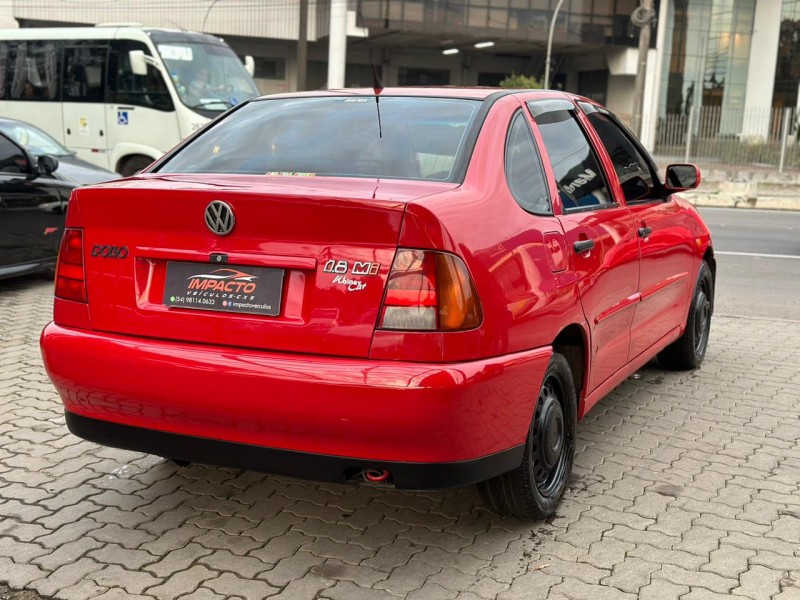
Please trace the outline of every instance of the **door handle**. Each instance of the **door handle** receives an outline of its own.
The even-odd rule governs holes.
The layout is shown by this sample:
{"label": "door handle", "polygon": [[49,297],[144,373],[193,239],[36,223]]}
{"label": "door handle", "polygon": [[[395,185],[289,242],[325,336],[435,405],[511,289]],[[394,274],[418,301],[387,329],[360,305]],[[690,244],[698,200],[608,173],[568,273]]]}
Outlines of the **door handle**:
{"label": "door handle", "polygon": [[646,238],[652,233],[652,229],[649,227],[641,227],[639,228],[638,229],[638,233],[639,237],[644,238]]}
{"label": "door handle", "polygon": [[581,254],[589,251],[593,249],[595,245],[595,241],[590,239],[586,240],[578,241],[574,242],[573,247],[575,252]]}

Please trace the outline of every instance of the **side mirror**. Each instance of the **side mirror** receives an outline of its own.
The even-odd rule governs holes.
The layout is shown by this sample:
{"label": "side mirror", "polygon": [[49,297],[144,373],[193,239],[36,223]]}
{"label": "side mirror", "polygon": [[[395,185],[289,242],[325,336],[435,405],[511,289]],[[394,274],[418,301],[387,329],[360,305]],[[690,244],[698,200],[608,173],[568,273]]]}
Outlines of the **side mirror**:
{"label": "side mirror", "polygon": [[129,59],[132,71],[134,75],[143,76],[147,76],[147,63],[145,59],[145,53],[141,50],[131,50],[129,53]]}
{"label": "side mirror", "polygon": [[690,190],[697,188],[701,181],[701,174],[699,169],[695,165],[687,164],[674,164],[668,166],[666,171],[665,188],[670,192],[678,192]]}
{"label": "side mirror", "polygon": [[255,64],[253,56],[249,55],[245,55],[244,62],[245,68],[248,73],[251,77],[254,76],[255,70]]}
{"label": "side mirror", "polygon": [[39,157],[37,161],[37,165],[38,171],[40,175],[49,175],[56,171],[59,165],[58,160],[54,157],[50,155],[44,155]]}

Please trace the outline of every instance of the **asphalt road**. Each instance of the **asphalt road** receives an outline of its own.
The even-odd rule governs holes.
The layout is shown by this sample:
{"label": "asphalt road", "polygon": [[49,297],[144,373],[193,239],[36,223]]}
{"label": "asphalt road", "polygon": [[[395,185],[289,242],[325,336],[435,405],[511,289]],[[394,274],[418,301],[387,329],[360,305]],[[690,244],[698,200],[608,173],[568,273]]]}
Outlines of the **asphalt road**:
{"label": "asphalt road", "polygon": [[701,208],[700,212],[711,230],[718,264],[715,314],[784,319],[800,321],[800,212],[712,208]]}

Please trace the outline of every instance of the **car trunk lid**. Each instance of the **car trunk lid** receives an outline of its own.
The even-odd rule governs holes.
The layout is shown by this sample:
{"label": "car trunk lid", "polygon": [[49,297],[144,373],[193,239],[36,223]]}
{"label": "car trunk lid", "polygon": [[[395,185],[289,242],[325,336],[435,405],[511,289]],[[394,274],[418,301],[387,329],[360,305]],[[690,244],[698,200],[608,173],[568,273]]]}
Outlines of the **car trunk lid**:
{"label": "car trunk lid", "polygon": [[[91,322],[94,329],[137,336],[292,352],[367,357],[386,282],[397,245],[406,202],[455,187],[449,183],[343,178],[175,175],[143,177],[84,189],[77,194],[84,230],[86,277]],[[207,207],[217,200],[231,208],[236,222],[229,234],[213,233],[205,218]]]}

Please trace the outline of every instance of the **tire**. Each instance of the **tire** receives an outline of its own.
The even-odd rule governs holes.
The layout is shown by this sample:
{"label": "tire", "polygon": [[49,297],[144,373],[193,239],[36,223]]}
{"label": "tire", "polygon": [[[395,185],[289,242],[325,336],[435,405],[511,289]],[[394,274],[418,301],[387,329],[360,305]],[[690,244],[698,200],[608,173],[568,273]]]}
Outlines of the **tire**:
{"label": "tire", "polygon": [[124,177],[129,177],[134,175],[154,162],[152,158],[140,155],[135,155],[128,158],[123,162],[119,173]]}
{"label": "tire", "polygon": [[478,489],[487,507],[501,514],[507,514],[523,520],[541,520],[553,515],[566,490],[574,458],[577,415],[577,396],[571,370],[567,361],[561,354],[554,352],[545,374],[525,443],[523,462],[517,469],[478,484]]}
{"label": "tire", "polygon": [[687,370],[699,367],[703,360],[707,349],[711,320],[713,312],[714,284],[712,273],[706,261],[702,261],[687,318],[685,330],[681,337],[663,350],[658,356],[659,361],[663,367],[672,370]]}

